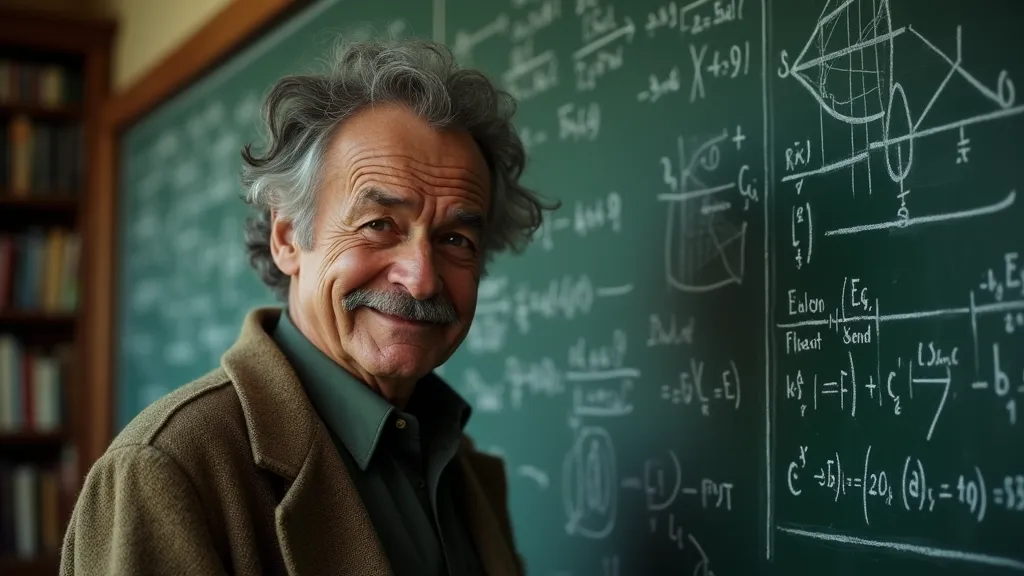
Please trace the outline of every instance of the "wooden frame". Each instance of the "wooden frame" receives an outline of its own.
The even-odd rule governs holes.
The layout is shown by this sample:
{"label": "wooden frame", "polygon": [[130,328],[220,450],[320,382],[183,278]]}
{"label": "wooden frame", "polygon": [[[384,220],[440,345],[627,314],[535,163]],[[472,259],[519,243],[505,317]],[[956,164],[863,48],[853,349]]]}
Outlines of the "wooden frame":
{"label": "wooden frame", "polygon": [[116,306],[117,215],[119,142],[121,133],[142,116],[186,87],[253,40],[263,31],[309,0],[232,0],[224,9],[129,88],[109,99],[102,108],[97,139],[91,146],[93,167],[90,188],[96,192],[89,202],[87,218],[91,229],[89,265],[93,273],[87,280],[89,317],[84,334],[90,360],[87,375],[90,386],[89,405],[90,425],[82,446],[82,462],[88,468],[105,451],[113,436],[114,371]]}

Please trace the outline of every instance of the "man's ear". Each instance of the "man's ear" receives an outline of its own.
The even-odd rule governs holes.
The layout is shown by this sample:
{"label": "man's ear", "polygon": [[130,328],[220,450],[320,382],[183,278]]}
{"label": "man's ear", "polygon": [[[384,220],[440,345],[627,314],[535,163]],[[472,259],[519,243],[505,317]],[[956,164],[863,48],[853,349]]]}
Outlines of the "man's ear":
{"label": "man's ear", "polygon": [[280,218],[275,209],[271,213],[270,238],[270,251],[275,264],[285,275],[293,276],[299,272],[299,263],[300,249],[296,241],[292,221]]}

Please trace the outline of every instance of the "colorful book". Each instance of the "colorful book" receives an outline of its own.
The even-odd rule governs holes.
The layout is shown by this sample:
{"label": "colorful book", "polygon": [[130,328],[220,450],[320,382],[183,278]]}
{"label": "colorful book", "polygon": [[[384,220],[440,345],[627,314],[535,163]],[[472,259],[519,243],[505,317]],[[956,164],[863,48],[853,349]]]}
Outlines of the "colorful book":
{"label": "colorful book", "polygon": [[38,471],[30,465],[20,465],[15,468],[13,473],[14,497],[14,514],[15,556],[24,559],[30,559],[36,556],[38,552],[38,513],[36,505],[38,492]]}
{"label": "colorful book", "polygon": [[20,378],[16,376],[17,368],[16,363],[20,350],[14,337],[3,333],[0,337],[0,433],[8,433],[16,430],[15,415],[17,408],[15,404],[16,400],[15,389],[18,385]]}
{"label": "colorful book", "polygon": [[11,120],[8,127],[8,136],[10,148],[10,183],[11,193],[17,197],[25,197],[30,194],[32,170],[33,135],[31,122],[27,116],[19,115]]}

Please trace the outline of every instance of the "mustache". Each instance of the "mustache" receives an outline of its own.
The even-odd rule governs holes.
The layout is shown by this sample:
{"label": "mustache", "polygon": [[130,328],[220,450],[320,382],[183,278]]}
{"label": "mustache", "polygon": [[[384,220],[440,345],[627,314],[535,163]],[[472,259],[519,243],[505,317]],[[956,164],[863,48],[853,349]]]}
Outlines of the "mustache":
{"label": "mustache", "polygon": [[440,296],[436,296],[428,300],[418,300],[405,291],[380,291],[363,288],[355,290],[343,298],[343,305],[348,312],[363,306],[376,310],[382,313],[408,320],[431,323],[442,325],[450,325],[458,322],[458,315],[450,302]]}

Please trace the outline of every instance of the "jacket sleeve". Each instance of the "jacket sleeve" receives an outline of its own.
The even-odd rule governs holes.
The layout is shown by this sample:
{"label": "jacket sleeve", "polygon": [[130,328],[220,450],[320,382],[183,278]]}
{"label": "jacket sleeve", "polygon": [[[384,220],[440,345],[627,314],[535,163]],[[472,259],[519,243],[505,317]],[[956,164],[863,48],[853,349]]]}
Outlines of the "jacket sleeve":
{"label": "jacket sleeve", "polygon": [[224,574],[225,570],[212,543],[205,515],[194,486],[175,461],[150,445],[127,445],[110,450],[96,462],[86,479],[65,534],[60,567],[60,575],[117,575]]}

